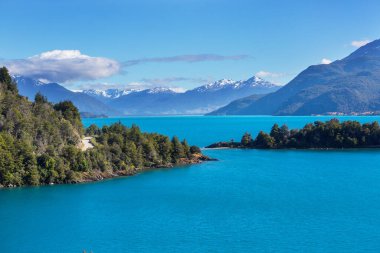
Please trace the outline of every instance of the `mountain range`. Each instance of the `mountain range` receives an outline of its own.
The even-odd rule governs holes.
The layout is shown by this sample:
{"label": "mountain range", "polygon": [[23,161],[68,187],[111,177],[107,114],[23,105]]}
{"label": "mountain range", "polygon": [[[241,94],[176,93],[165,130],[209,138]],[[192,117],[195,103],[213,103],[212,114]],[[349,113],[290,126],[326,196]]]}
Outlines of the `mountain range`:
{"label": "mountain range", "polygon": [[98,115],[116,116],[121,114],[120,112],[114,109],[95,98],[86,94],[79,92],[74,92],[65,88],[57,83],[47,83],[23,76],[13,76],[13,79],[16,81],[20,94],[27,97],[32,101],[38,92],[42,94],[47,97],[50,102],[57,103],[66,100],[70,100],[77,106],[81,113],[88,113]]}
{"label": "mountain range", "polygon": [[223,106],[236,99],[255,94],[265,94],[276,91],[279,87],[269,82],[263,80],[257,77],[253,77],[244,81],[236,81],[224,79],[208,84],[180,93],[168,88],[155,88],[143,90],[108,90],[104,91],[88,90],[82,92],[100,100],[111,107],[119,110],[126,115],[164,115],[187,114],[205,114]]}
{"label": "mountain range", "polygon": [[157,87],[149,89],[139,90],[130,89],[122,90],[116,89],[98,90],[92,89],[75,92],[71,91],[56,83],[46,83],[26,77],[20,76],[15,76],[14,78],[18,85],[21,95],[33,98],[38,91],[49,99],[48,100],[56,103],[63,100],[71,100],[79,109],[81,113],[92,115],[122,116],[123,115],[172,115],[195,114],[204,114],[226,105],[234,100],[254,94],[265,94],[276,91],[279,87],[269,82],[263,80],[257,77],[253,77],[244,81],[236,81],[224,79],[189,90],[181,93],[169,88]]}
{"label": "mountain range", "polygon": [[253,96],[237,100],[232,102],[228,105],[209,114],[212,115],[301,115],[324,114],[350,114],[354,113],[365,114],[380,112],[380,40],[376,40],[360,48],[345,58],[331,63],[311,66],[302,72],[286,85],[275,92],[262,97]]}

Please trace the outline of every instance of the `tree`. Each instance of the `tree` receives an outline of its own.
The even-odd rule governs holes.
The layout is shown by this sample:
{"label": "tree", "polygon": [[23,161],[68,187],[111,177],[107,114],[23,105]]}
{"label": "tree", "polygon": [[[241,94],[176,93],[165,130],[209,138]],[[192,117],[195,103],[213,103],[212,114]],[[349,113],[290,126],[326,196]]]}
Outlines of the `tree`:
{"label": "tree", "polygon": [[74,105],[71,101],[64,101],[54,105],[54,109],[59,112],[61,112],[62,116],[72,124],[79,133],[82,133],[83,131],[83,126],[81,122],[81,119],[79,111]]}
{"label": "tree", "polygon": [[36,104],[43,104],[48,102],[47,98],[44,96],[39,92],[35,95],[35,99],[34,100]]}
{"label": "tree", "polygon": [[89,126],[86,130],[86,135],[92,136],[101,134],[101,131],[97,125],[93,124]]}
{"label": "tree", "polygon": [[190,149],[191,154],[200,154],[201,153],[201,149],[199,147],[195,146],[191,146]]}
{"label": "tree", "polygon": [[171,161],[172,143],[171,143],[169,138],[165,136],[164,137],[160,136],[158,138],[158,147],[159,153],[162,158],[163,163],[170,163]]}
{"label": "tree", "polygon": [[190,146],[189,146],[187,141],[186,140],[185,138],[182,142],[182,146],[184,151],[184,153],[187,158],[191,158]]}
{"label": "tree", "polygon": [[275,142],[274,138],[267,134],[262,131],[260,131],[256,138],[254,142],[255,147],[260,148],[272,148],[275,146]]}
{"label": "tree", "polygon": [[175,163],[181,158],[185,157],[185,153],[184,152],[183,147],[177,136],[174,136],[172,139],[172,147],[173,145],[172,154],[173,162]]}
{"label": "tree", "polygon": [[252,141],[252,138],[251,133],[250,135],[247,131],[243,136],[241,140],[241,144],[244,146],[248,146],[250,145]]}
{"label": "tree", "polygon": [[18,92],[17,85],[12,79],[12,78],[9,73],[7,68],[6,67],[2,67],[1,69],[0,67],[0,84],[1,84],[5,85],[6,90],[10,91],[12,93],[17,94]]}

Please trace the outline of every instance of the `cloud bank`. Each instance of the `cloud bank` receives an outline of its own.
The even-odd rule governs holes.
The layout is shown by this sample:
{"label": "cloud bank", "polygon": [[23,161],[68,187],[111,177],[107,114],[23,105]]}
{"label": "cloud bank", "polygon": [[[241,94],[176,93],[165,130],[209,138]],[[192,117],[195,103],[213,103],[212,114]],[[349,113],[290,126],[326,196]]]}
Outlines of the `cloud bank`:
{"label": "cloud bank", "polygon": [[37,79],[53,82],[63,82],[83,80],[93,80],[110,76],[119,73],[121,70],[121,65],[116,61],[111,59],[100,57],[93,57],[83,54],[78,50],[55,50],[49,51],[25,59],[5,61],[4,63],[13,75],[22,75]]}
{"label": "cloud bank", "polygon": [[[25,59],[7,60],[0,60],[0,63],[6,66],[12,74],[26,76],[48,82],[69,83],[75,81],[90,81],[111,76],[122,72],[123,68],[146,63],[161,63],[184,62],[189,63],[213,61],[236,61],[251,58],[247,55],[232,55],[228,56],[215,54],[206,54],[180,55],[168,57],[161,57],[145,58],[130,60],[121,63],[112,59],[101,57],[94,57],[83,54],[78,50],[51,50]],[[176,77],[159,80],[160,79],[145,79],[139,82],[145,85],[154,83],[159,84],[179,82],[189,81],[190,82],[202,82],[207,80],[200,80],[196,78],[180,78]]]}
{"label": "cloud bank", "polygon": [[236,55],[228,56],[213,54],[197,54],[195,55],[182,55],[167,57],[162,57],[146,58],[136,59],[123,62],[123,66],[127,66],[125,67],[146,63],[162,63],[183,62],[192,63],[196,62],[217,61],[239,60],[243,60],[251,57],[247,55]]}

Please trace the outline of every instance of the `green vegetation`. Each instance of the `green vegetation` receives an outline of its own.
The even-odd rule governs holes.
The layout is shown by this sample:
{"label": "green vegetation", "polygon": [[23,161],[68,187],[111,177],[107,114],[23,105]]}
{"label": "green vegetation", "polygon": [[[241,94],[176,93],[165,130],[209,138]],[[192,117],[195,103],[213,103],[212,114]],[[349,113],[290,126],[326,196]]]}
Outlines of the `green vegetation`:
{"label": "green vegetation", "polygon": [[[185,140],[180,142],[176,136],[171,140],[164,135],[142,133],[137,126],[125,127],[119,123],[99,128],[93,125],[84,131],[78,109],[69,101],[64,101],[53,105],[41,94],[36,95],[35,102],[31,102],[18,94],[17,87],[8,73],[7,69],[3,67],[0,71],[0,186],[14,186],[65,183],[71,183],[96,180],[119,175],[130,175],[147,168],[168,167],[178,164],[195,163],[208,158],[201,154],[198,147],[190,147]],[[83,152],[80,148],[82,135],[86,132],[87,136],[95,136],[91,141],[94,147]]]}
{"label": "green vegetation", "polygon": [[347,148],[371,148],[373,147],[380,148],[380,127],[378,122],[368,123],[362,124],[356,121],[347,121],[340,123],[338,119],[333,119],[326,122],[317,121],[312,124],[307,124],[301,130],[295,129],[289,130],[286,125],[279,127],[276,123],[272,128],[269,134],[262,131],[261,130],[254,140],[249,133],[245,133],[242,138],[241,142],[221,142],[210,145],[208,148],[219,148],[223,147],[234,148],[281,149],[293,148],[298,149],[321,149],[334,148],[338,149]]}

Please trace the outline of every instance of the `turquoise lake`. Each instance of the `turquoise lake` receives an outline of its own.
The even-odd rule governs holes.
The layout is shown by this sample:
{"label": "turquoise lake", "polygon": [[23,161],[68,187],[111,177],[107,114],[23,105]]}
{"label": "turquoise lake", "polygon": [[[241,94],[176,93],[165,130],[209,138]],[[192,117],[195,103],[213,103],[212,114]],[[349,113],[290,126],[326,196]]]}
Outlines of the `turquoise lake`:
{"label": "turquoise lake", "polygon": [[[295,150],[205,150],[204,153],[219,160],[198,165],[150,171],[132,177],[112,179],[100,182],[76,185],[60,185],[0,190],[0,252],[91,252],[313,252],[380,252],[380,150],[331,150],[327,151]],[[303,127],[306,123],[318,120],[326,120],[330,117],[218,117],[191,116],[187,117],[143,117],[96,119],[83,119],[85,126],[95,123],[99,126],[119,121],[127,125],[138,124],[143,131],[156,132],[187,139],[189,143],[203,147],[217,141],[234,139],[239,140],[244,132],[248,131],[255,135],[260,130],[269,131],[273,123],[287,123],[290,128]],[[353,119],[363,122],[379,121],[380,117],[339,117],[340,121]]]}

